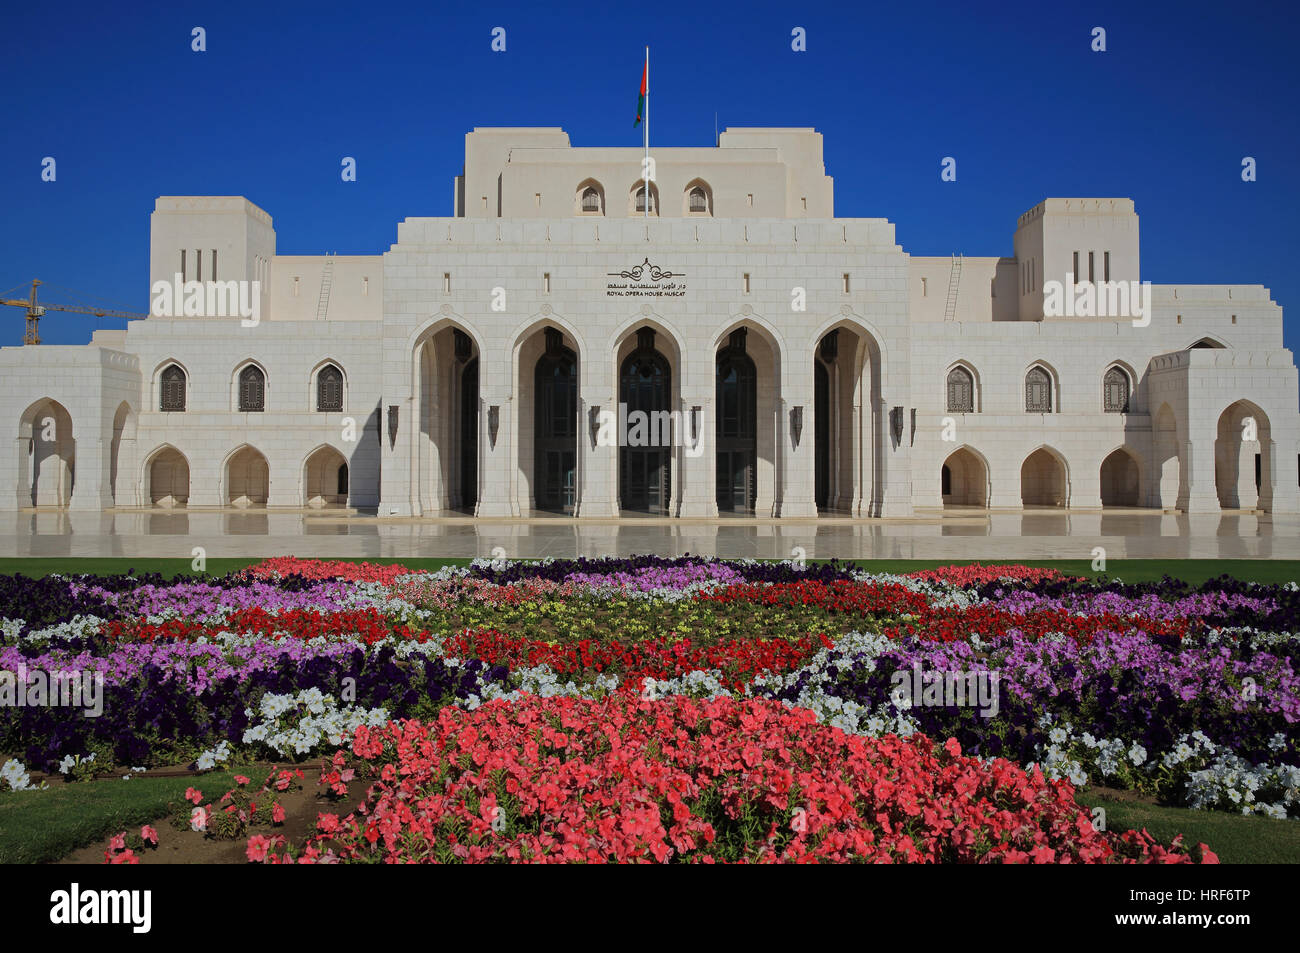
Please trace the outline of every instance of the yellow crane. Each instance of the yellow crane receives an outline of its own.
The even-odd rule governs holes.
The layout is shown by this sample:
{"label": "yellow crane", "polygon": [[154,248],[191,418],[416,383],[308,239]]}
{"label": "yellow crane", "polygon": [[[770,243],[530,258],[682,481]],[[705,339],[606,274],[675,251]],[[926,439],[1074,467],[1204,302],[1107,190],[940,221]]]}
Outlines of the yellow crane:
{"label": "yellow crane", "polygon": [[18,299],[0,298],[0,305],[19,307],[26,309],[26,325],[23,345],[40,345],[39,319],[48,310],[94,315],[98,317],[115,317],[133,319],[142,319],[150,316],[146,314],[132,313],[103,308],[77,305],[39,304],[37,298],[37,289],[43,282],[34,279],[31,284],[30,298],[26,299]]}

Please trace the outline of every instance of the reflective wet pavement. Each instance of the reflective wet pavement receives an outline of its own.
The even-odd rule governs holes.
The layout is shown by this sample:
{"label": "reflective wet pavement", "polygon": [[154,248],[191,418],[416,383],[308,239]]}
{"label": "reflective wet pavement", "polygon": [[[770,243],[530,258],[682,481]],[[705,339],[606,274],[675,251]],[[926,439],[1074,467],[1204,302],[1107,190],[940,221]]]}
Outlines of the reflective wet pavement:
{"label": "reflective wet pavement", "polygon": [[0,518],[0,556],[191,557],[194,547],[202,547],[208,557],[295,555],[305,557],[490,557],[498,547],[509,557],[694,553],[727,557],[785,558],[801,547],[808,558],[899,559],[1093,559],[1095,546],[1105,548],[1107,558],[1300,558],[1300,517],[1229,513],[1187,516],[1137,510],[1093,512],[1033,511],[1002,513],[960,512],[898,520],[856,520],[832,517],[815,520],[730,519],[709,520],[631,519],[578,521],[560,517],[510,520],[457,517],[445,519],[393,519],[302,511],[124,511],[101,513],[29,511]]}

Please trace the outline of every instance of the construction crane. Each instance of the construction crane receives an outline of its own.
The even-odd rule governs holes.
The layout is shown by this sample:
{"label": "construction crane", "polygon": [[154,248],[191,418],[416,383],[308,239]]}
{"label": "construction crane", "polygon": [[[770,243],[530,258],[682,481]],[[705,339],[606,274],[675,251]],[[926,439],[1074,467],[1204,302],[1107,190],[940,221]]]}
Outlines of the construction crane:
{"label": "construction crane", "polygon": [[43,283],[38,280],[32,280],[29,300],[19,299],[0,298],[0,305],[19,307],[26,309],[26,325],[23,345],[40,345],[39,319],[48,310],[94,315],[98,317],[113,317],[133,319],[149,318],[147,314],[124,312],[104,308],[75,305],[40,305],[37,299],[37,287]]}

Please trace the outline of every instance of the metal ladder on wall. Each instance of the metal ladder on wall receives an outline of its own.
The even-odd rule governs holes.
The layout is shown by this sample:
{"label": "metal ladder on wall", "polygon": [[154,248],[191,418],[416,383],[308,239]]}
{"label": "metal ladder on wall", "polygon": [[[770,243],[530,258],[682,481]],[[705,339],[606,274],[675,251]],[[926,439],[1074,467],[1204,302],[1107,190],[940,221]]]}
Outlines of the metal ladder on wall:
{"label": "metal ladder on wall", "polygon": [[332,254],[326,256],[322,278],[320,294],[318,302],[317,320],[325,320],[327,314],[332,282],[334,258]]}
{"label": "metal ladder on wall", "polygon": [[950,322],[955,320],[955,316],[959,285],[962,267],[962,256],[954,254],[952,260],[944,320]]}

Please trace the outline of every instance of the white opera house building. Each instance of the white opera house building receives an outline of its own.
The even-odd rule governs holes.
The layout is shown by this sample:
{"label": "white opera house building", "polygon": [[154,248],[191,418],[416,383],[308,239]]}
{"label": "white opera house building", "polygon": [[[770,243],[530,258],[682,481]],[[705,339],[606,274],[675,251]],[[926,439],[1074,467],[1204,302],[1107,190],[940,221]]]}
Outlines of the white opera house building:
{"label": "white opera house building", "polygon": [[14,484],[0,496],[6,508],[337,509],[386,518],[577,516],[899,518],[941,510],[1134,507],[1187,512],[1297,513],[1300,441],[1296,364],[1283,345],[1282,311],[1262,285],[1141,284],[1138,218],[1130,198],[1048,198],[1018,217],[1011,255],[914,257],[897,244],[894,225],[883,218],[836,218],[818,132],[794,128],[726,129],[712,148],[657,148],[647,198],[641,148],[575,148],[560,128],[481,128],[468,134],[451,218],[406,218],[387,252],[366,256],[278,254],[271,215],[243,197],[161,196],[151,220],[150,316],[77,345],[2,348],[6,468]]}

